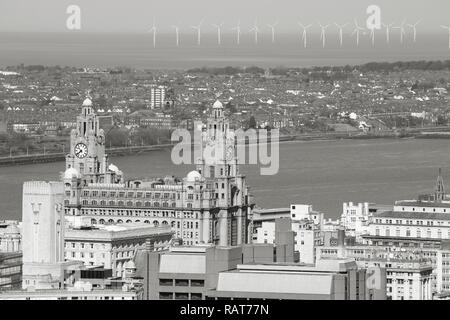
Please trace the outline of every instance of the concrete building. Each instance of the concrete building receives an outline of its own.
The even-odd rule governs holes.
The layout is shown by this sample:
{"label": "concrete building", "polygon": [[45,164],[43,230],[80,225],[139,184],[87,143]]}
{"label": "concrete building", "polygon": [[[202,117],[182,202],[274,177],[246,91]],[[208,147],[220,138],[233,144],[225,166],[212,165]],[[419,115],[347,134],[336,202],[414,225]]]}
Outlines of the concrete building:
{"label": "concrete building", "polygon": [[70,289],[52,290],[19,291],[0,292],[0,300],[141,300],[142,293],[140,291],[130,290],[126,291],[122,290],[105,289],[97,290],[90,288],[75,287]]}
{"label": "concrete building", "polygon": [[112,269],[112,274],[121,278],[125,263],[134,259],[135,252],[144,246],[146,241],[153,241],[156,250],[164,250],[170,245],[173,235],[170,226],[165,226],[157,227],[143,223],[111,225],[100,225],[76,228],[72,227],[66,229],[65,234],[65,260],[81,261],[87,267],[91,268],[100,266],[107,269]]}
{"label": "concrete building", "polygon": [[165,86],[154,86],[150,88],[150,104],[151,108],[160,109],[164,108],[166,99],[166,93],[167,87]]}
{"label": "concrete building", "polygon": [[355,261],[335,260],[321,260],[314,266],[309,266],[289,264],[239,264],[235,270],[219,272],[216,289],[207,290],[206,299],[256,299],[287,300],[365,300],[384,299],[385,295],[382,290],[369,291],[366,287],[367,274],[365,269],[359,269]]}
{"label": "concrete building", "polygon": [[299,262],[307,264],[315,264],[315,250],[316,246],[322,245],[324,237],[324,233],[320,230],[323,223],[323,214],[313,210],[311,205],[306,205],[296,204],[290,206],[290,218],[280,218],[273,221],[263,221],[260,227],[258,228],[254,237],[253,243],[274,243],[277,224],[281,227],[281,222],[284,222],[284,226],[293,232],[294,240],[294,249],[299,255]]}
{"label": "concrete building", "polygon": [[0,252],[0,291],[20,289],[22,285],[22,253],[18,252],[10,252],[6,253],[4,252]]}
{"label": "concrete building", "polygon": [[63,208],[64,188],[62,182],[52,182],[33,181],[24,183],[23,190],[22,224],[23,236],[22,240],[23,256],[23,289],[30,287],[37,288],[60,288],[64,281],[64,270],[66,266],[64,262],[64,225],[65,221]]}

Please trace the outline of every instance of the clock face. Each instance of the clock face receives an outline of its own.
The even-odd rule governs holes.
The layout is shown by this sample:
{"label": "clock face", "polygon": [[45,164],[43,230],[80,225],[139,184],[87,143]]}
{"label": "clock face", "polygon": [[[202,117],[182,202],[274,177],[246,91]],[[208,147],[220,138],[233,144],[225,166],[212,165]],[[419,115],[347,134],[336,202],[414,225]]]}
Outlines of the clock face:
{"label": "clock face", "polygon": [[83,158],[87,156],[88,150],[87,146],[83,143],[79,143],[75,146],[74,151],[75,155],[79,158]]}

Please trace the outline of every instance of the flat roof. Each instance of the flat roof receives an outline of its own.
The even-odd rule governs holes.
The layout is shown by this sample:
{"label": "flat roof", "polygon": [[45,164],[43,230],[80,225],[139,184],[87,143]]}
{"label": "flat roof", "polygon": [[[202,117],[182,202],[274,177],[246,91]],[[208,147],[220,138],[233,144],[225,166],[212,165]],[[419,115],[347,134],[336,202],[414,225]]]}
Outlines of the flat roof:
{"label": "flat roof", "polygon": [[107,241],[129,238],[143,237],[165,235],[172,235],[173,233],[170,226],[162,226],[156,227],[150,224],[142,223],[122,223],[124,224],[104,225],[98,225],[94,228],[67,228],[65,232],[65,239],[69,241],[73,240],[86,241],[88,240]]}
{"label": "flat roof", "polygon": [[389,218],[412,219],[419,219],[440,220],[446,220],[450,221],[450,213],[429,212],[413,211],[384,211],[382,212],[376,213],[372,216],[377,217]]}

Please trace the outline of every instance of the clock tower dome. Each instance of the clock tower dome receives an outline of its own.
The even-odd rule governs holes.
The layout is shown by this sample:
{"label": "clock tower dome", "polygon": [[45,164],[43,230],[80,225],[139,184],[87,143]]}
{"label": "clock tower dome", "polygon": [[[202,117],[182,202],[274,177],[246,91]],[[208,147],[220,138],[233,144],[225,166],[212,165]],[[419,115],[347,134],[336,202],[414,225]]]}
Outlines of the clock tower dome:
{"label": "clock tower dome", "polygon": [[105,135],[103,129],[99,129],[99,120],[93,109],[91,100],[88,96],[84,101],[82,105],[82,113],[77,117],[76,128],[71,131],[70,142],[70,152],[66,157],[66,170],[72,168],[76,169],[82,178],[89,182],[101,182],[108,165],[107,155],[105,153]]}

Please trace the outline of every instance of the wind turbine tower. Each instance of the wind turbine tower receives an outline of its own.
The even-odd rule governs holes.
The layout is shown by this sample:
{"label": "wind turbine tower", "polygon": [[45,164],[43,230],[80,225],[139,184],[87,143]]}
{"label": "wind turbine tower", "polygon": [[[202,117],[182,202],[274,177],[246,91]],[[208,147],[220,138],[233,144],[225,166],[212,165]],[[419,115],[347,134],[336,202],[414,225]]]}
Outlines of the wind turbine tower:
{"label": "wind turbine tower", "polygon": [[441,27],[447,30],[449,34],[449,44],[448,45],[450,50],[450,27],[448,26],[441,25]]}
{"label": "wind turbine tower", "polygon": [[305,26],[300,22],[298,22],[299,25],[302,29],[302,35],[301,40],[302,38],[304,48],[308,47],[307,46],[307,30],[313,25],[311,24]]}
{"label": "wind turbine tower", "polygon": [[200,47],[201,41],[201,28],[203,21],[202,19],[199,24],[197,26],[193,26],[191,27],[197,31],[197,43]]}
{"label": "wind turbine tower", "polygon": [[272,43],[275,43],[275,28],[278,24],[278,22],[273,23],[275,24],[268,24],[267,26],[271,29]]}
{"label": "wind turbine tower", "polygon": [[255,19],[255,23],[252,29],[250,29],[250,32],[254,32],[255,45],[256,44],[258,44],[258,34],[259,30],[257,24],[257,19]]}
{"label": "wind turbine tower", "polygon": [[407,25],[413,29],[413,42],[416,42],[417,31],[417,27],[416,29],[417,25],[422,21],[420,20],[418,21],[414,24],[409,24]]}
{"label": "wind turbine tower", "polygon": [[240,22],[239,20],[236,26],[237,27],[235,27],[230,30],[236,31],[237,35],[237,45],[241,44],[240,43],[240,35],[241,33]]}
{"label": "wind turbine tower", "polygon": [[153,20],[153,24],[151,30],[150,28],[149,32],[153,32],[153,47],[156,48],[156,37],[157,29],[155,24],[155,20]]}
{"label": "wind turbine tower", "polygon": [[357,47],[359,46],[360,32],[365,30],[363,29],[365,28],[360,27],[358,24],[357,20],[355,18],[354,22],[355,28],[353,32],[352,31],[352,35],[356,35],[356,43]]}
{"label": "wind turbine tower", "polygon": [[176,45],[178,48],[179,44],[179,27],[174,25],[175,26],[171,26],[175,29],[176,39]]}
{"label": "wind turbine tower", "polygon": [[325,33],[326,29],[330,26],[328,25],[322,25],[319,21],[318,23],[321,29],[320,39],[322,40],[322,44],[323,48],[325,48],[326,42],[326,31]]}
{"label": "wind turbine tower", "polygon": [[344,25],[340,25],[336,23],[335,24],[338,29],[339,33],[340,48],[341,47],[343,46],[343,30],[348,24],[349,23],[342,24]]}
{"label": "wind turbine tower", "polygon": [[223,22],[220,24],[213,24],[213,25],[217,30],[218,44],[220,47],[221,43],[221,29],[224,23]]}

